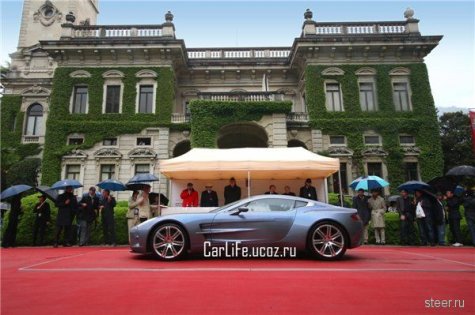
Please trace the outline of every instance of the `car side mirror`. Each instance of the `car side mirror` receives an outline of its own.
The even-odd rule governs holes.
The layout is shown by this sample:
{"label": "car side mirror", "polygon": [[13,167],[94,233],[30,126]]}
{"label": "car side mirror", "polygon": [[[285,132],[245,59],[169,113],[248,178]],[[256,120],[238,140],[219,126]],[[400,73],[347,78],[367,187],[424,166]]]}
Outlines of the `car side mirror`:
{"label": "car side mirror", "polygon": [[230,214],[233,215],[238,215],[242,212],[247,212],[250,210],[246,207],[240,207],[234,212]]}

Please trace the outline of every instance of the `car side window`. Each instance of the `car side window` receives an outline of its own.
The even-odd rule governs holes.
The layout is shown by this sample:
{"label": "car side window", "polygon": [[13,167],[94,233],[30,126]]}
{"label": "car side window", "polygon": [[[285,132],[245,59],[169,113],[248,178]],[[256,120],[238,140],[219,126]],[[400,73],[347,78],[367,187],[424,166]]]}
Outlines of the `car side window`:
{"label": "car side window", "polygon": [[295,208],[299,208],[306,207],[308,204],[308,202],[300,201],[296,201],[295,204]]}
{"label": "car side window", "polygon": [[261,199],[252,201],[246,205],[250,212],[260,212],[281,211],[287,211],[293,209],[294,205],[294,200],[284,199],[272,199],[269,198],[265,199]]}

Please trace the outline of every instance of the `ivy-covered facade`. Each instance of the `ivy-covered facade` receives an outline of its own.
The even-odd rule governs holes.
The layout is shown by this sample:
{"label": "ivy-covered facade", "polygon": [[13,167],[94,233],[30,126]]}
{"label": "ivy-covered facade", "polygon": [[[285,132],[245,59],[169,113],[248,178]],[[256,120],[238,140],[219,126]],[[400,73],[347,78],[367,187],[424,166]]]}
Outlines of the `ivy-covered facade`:
{"label": "ivy-covered facade", "polygon": [[[119,27],[80,24],[79,20],[90,17],[92,22],[97,18],[92,11],[81,10],[81,15],[65,14],[62,21],[42,25],[51,32],[38,36],[35,46],[20,39],[20,49],[12,55],[12,70],[5,79],[6,94],[2,101],[2,154],[8,152],[15,162],[41,153],[41,183],[48,185],[61,178],[70,177],[79,178],[87,188],[108,177],[125,181],[136,173],[147,172],[159,173],[159,161],[182,154],[193,147],[282,147],[302,146],[314,152],[340,158],[343,192],[350,193],[347,186],[352,179],[362,174],[375,174],[386,178],[394,187],[408,179],[428,180],[441,174],[443,166],[436,114],[424,58],[440,42],[441,36],[421,36],[413,10],[405,10],[405,20],[398,22],[323,23],[314,21],[311,11],[305,11],[301,36],[289,47],[224,48],[187,48],[184,40],[176,39],[172,13],[168,12],[162,25],[127,25]],[[338,177],[328,179],[328,191],[338,191],[340,187]],[[158,186],[165,192],[169,187],[164,177]],[[54,3],[58,12],[67,9],[62,2]],[[26,28],[33,22],[24,19],[21,26]],[[120,193],[119,197],[128,198],[128,193]]]}

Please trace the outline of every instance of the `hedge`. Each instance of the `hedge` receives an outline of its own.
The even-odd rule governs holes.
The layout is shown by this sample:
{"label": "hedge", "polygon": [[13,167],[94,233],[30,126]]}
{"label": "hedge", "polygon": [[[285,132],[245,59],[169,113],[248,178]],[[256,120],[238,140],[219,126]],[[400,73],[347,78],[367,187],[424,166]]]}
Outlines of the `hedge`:
{"label": "hedge", "polygon": [[[355,151],[352,158],[354,162],[358,162],[359,173],[363,175],[362,151],[365,147],[363,140],[363,133],[369,129],[374,130],[382,136],[382,147],[389,154],[385,159],[388,171],[388,178],[393,192],[405,179],[403,163],[404,153],[398,139],[398,134],[410,134],[415,136],[417,147],[422,150],[418,158],[422,181],[427,181],[442,174],[443,168],[443,156],[440,141],[438,123],[426,66],[422,63],[399,65],[370,65],[377,72],[375,76],[378,110],[371,112],[362,111],[360,107],[357,70],[368,65],[334,65],[344,71],[344,75],[323,75],[322,72],[329,66],[308,66],[305,73],[306,89],[306,102],[312,128],[322,130],[324,134],[346,136],[349,149]],[[392,87],[389,72],[396,67],[404,67],[410,70],[409,80],[412,93],[412,111],[406,112],[399,112],[395,110],[392,97]],[[343,98],[344,112],[327,112],[325,105],[325,80],[332,80],[340,83]]]}
{"label": "hedge", "polygon": [[[31,246],[33,237],[33,229],[35,217],[33,210],[34,206],[38,201],[37,194],[26,197],[22,199],[23,212],[18,227],[17,240],[16,242],[17,246]],[[128,240],[126,214],[127,210],[127,201],[120,201],[115,208],[115,212],[116,234],[117,244],[127,244]],[[386,244],[400,245],[399,226],[399,221],[398,214],[394,213],[386,213],[385,217],[386,221]],[[48,200],[52,211],[52,221],[46,232],[45,242],[51,246],[54,242],[54,233],[57,209],[52,202]],[[103,243],[101,222],[99,217],[98,224],[93,231],[90,244],[95,245]],[[466,220],[464,218],[461,222],[461,227],[463,242],[466,245],[472,245]],[[374,244],[375,242],[373,229],[370,226],[369,233],[369,242]],[[2,236],[8,224],[8,211],[2,228]],[[446,239],[452,239],[448,227],[447,227]],[[331,201],[336,201],[336,194],[331,195]],[[348,196],[345,201],[349,203]],[[418,233],[415,238],[418,239]]]}

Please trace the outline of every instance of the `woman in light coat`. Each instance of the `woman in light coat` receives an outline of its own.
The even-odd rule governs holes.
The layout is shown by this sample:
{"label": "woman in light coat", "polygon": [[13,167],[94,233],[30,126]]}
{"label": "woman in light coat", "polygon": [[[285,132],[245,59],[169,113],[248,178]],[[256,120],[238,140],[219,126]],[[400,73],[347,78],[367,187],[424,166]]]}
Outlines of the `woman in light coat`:
{"label": "woman in light coat", "polygon": [[372,226],[374,229],[376,241],[376,244],[380,244],[385,245],[385,220],[384,215],[386,211],[386,205],[385,200],[378,194],[380,194],[378,190],[372,190],[372,197],[368,201],[369,207],[371,210],[371,218]]}
{"label": "woman in light coat", "polygon": [[130,242],[130,230],[139,223],[138,210],[137,205],[138,207],[139,201],[138,203],[137,199],[139,192],[135,190],[134,190],[131,197],[129,198],[128,203],[128,210],[126,214],[127,221],[128,225],[129,239],[129,244]]}

